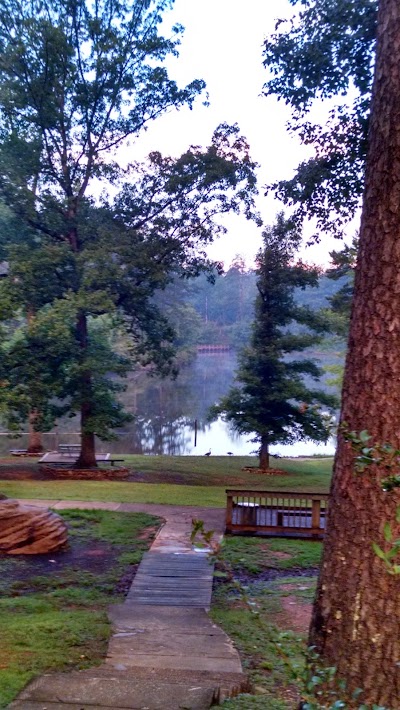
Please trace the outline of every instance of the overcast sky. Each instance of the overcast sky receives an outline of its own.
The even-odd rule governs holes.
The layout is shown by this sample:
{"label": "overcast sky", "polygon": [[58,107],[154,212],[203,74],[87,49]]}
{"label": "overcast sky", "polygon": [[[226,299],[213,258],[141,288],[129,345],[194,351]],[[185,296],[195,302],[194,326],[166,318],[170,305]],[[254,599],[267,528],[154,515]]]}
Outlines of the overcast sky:
{"label": "overcast sky", "polygon": [[[179,155],[191,144],[207,146],[216,126],[222,122],[237,123],[250,144],[252,158],[260,164],[259,172],[260,194],[259,207],[264,223],[271,224],[282,205],[271,196],[264,198],[262,186],[277,179],[290,177],[298,163],[309,154],[297,139],[288,133],[286,126],[290,113],[283,103],[273,98],[261,96],[262,87],[268,75],[262,64],[262,46],[265,36],[274,30],[275,18],[293,15],[293,9],[287,0],[249,0],[245,3],[234,0],[176,0],[173,11],[164,18],[165,26],[179,21],[185,28],[179,58],[167,61],[170,74],[181,86],[195,78],[202,78],[206,81],[210,104],[206,109],[200,99],[192,110],[184,109],[178,112],[174,111],[154,122],[135,147],[135,157],[142,156],[155,149],[165,154]],[[224,261],[227,266],[236,254],[243,254],[250,265],[261,243],[261,230],[243,218],[232,216],[224,221],[229,230],[227,235],[218,239],[208,252],[212,257]],[[324,239],[323,244],[303,250],[303,257],[310,262],[327,264],[329,250],[341,247],[338,241]]]}

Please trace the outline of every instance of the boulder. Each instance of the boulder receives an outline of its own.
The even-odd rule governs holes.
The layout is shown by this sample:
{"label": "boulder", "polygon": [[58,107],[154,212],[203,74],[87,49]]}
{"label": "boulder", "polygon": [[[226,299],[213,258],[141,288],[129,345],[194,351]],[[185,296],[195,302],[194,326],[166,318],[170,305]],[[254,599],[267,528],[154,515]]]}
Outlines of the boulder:
{"label": "boulder", "polygon": [[7,554],[42,554],[56,551],[66,544],[68,537],[67,526],[61,517],[49,510],[19,503],[18,501],[0,496],[0,553]]}

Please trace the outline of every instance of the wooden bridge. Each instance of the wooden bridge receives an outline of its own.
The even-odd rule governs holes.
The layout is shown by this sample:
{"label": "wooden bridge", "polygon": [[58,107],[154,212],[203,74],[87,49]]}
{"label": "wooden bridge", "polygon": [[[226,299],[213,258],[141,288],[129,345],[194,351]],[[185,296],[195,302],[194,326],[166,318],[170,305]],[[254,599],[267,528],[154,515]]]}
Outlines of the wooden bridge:
{"label": "wooden bridge", "polygon": [[205,344],[201,345],[197,345],[197,351],[200,353],[208,353],[227,352],[231,350],[231,346],[228,344]]}

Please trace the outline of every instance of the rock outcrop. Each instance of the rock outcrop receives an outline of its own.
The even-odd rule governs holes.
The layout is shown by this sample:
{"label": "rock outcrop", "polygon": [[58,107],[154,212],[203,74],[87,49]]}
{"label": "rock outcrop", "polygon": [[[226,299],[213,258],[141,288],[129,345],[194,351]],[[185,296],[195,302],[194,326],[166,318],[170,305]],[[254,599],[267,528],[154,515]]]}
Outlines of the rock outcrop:
{"label": "rock outcrop", "polygon": [[40,554],[57,551],[67,542],[68,536],[67,526],[60,516],[47,509],[21,504],[15,500],[0,496],[0,553],[7,554]]}

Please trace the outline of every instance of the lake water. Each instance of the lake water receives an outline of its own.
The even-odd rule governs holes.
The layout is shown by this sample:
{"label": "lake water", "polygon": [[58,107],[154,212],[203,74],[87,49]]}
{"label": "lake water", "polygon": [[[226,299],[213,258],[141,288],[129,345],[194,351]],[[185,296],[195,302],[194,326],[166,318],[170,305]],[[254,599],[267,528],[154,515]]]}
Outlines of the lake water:
{"label": "lake water", "polygon": [[[181,369],[178,377],[175,381],[154,379],[139,375],[133,375],[129,378],[127,391],[123,394],[123,400],[126,407],[135,417],[135,421],[119,434],[119,441],[111,444],[112,451],[116,453],[126,452],[148,454],[189,455],[202,455],[211,449],[212,455],[227,455],[229,451],[235,455],[247,455],[255,452],[257,446],[249,441],[251,436],[239,436],[230,430],[225,422],[219,420],[212,423],[207,422],[207,410],[224,395],[232,384],[237,363],[235,353],[200,353],[189,366]],[[326,445],[319,445],[310,441],[288,446],[279,445],[271,447],[271,452],[286,456],[315,455],[333,455],[335,446],[333,440]],[[195,444],[195,421],[197,421],[197,440]],[[110,444],[103,444],[101,448],[110,450]]]}
{"label": "lake water", "polygon": [[[226,394],[233,381],[237,362],[235,353],[200,353],[191,364],[182,368],[176,380],[151,378],[143,373],[130,375],[127,381],[128,387],[121,397],[126,409],[136,418],[118,433],[118,440],[110,442],[98,442],[97,451],[102,452],[159,455],[203,455],[211,449],[212,455],[248,455],[256,452],[257,445],[250,442],[250,436],[239,436],[231,431],[225,423],[219,420],[212,423],[207,422],[208,408]],[[298,443],[290,446],[278,445],[271,447],[271,452],[286,456],[330,455],[334,453],[335,444],[333,440],[326,445],[317,444],[311,441]],[[43,435],[43,442],[46,448],[55,449],[59,443],[76,443],[80,440],[77,433],[78,417],[63,419],[52,433]],[[26,448],[27,436],[11,442],[3,435],[0,439],[0,451],[5,452],[11,448]],[[195,422],[197,422],[197,441],[195,445]]]}

